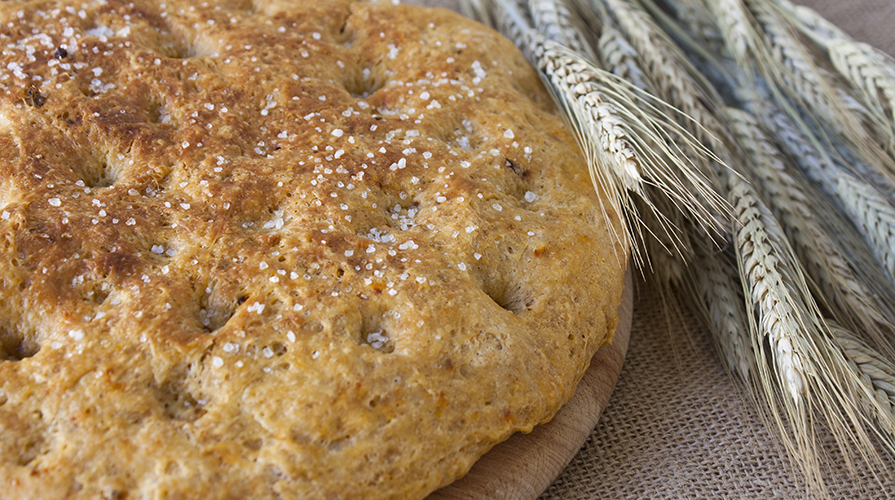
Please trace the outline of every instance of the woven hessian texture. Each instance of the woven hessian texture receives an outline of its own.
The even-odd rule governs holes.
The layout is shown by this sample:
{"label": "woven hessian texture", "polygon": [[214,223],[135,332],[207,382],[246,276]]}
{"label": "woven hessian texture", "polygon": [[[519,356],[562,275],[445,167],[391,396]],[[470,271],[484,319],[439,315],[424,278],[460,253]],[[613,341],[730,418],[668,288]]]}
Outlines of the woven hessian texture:
{"label": "woven hessian texture", "polygon": [[[780,446],[745,396],[737,391],[717,357],[707,334],[687,310],[681,318],[668,320],[661,306],[662,297],[641,285],[635,298],[634,321],[626,360],[616,389],[596,428],[571,463],[539,500],[577,500],[631,498],[670,499],[689,498],[805,498],[808,493]],[[811,6],[858,39],[895,54],[895,0],[795,0],[800,4]],[[872,499],[895,497],[895,473],[875,481],[867,471],[848,474],[838,452],[827,437],[826,448],[831,464],[826,473],[831,498]],[[412,3],[456,8],[458,0],[416,0]],[[887,458],[883,467],[895,472],[895,461]]]}

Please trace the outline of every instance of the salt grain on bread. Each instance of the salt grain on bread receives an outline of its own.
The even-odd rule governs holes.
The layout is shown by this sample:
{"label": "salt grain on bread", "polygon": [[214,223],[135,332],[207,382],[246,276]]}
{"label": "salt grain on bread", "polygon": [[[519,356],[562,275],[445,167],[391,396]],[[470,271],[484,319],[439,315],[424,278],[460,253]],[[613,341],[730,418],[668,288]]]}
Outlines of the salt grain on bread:
{"label": "salt grain on bread", "polygon": [[627,249],[612,239],[580,154],[535,74],[512,45],[493,32],[447,11],[348,1],[160,2],[110,0],[88,4],[65,1],[0,4],[0,321],[0,490],[5,498],[223,498],[418,498],[458,478],[492,445],[549,419],[571,395],[595,350],[609,340],[616,325]]}

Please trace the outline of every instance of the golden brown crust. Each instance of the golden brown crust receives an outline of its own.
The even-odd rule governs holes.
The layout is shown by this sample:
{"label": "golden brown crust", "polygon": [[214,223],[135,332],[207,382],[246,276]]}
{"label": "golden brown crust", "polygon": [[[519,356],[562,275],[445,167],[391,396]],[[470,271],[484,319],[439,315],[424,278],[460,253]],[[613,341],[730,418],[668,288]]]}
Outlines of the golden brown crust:
{"label": "golden brown crust", "polygon": [[610,239],[582,160],[534,74],[507,40],[448,11],[342,1],[164,2],[110,0],[89,5],[71,1],[0,4],[3,49],[0,76],[0,474],[4,498],[143,498],[417,498],[455,479],[495,443],[548,419],[569,397],[592,355],[614,332],[626,250]]}

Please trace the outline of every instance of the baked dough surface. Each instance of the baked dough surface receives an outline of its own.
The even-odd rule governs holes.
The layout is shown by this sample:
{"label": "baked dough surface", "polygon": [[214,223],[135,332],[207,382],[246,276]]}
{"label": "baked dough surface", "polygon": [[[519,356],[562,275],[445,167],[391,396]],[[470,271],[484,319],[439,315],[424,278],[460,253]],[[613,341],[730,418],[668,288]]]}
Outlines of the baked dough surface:
{"label": "baked dough surface", "polygon": [[160,499],[418,498],[454,480],[495,443],[547,420],[567,401],[597,348],[609,341],[615,328],[627,249],[612,239],[581,157],[535,74],[508,40],[449,11],[343,1],[77,1],[0,3],[0,490],[4,499]]}

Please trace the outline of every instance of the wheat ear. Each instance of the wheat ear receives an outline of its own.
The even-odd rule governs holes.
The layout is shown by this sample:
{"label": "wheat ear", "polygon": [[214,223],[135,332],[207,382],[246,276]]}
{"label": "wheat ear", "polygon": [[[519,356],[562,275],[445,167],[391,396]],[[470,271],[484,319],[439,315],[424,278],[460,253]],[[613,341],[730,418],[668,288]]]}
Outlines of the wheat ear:
{"label": "wheat ear", "polygon": [[[873,293],[863,284],[864,280],[855,274],[840,246],[829,234],[823,224],[815,217],[816,207],[807,193],[811,191],[806,179],[788,165],[788,161],[776,148],[762,130],[753,114],[730,110],[732,127],[740,143],[748,153],[766,200],[769,200],[797,255],[811,279],[808,285],[813,285],[815,297],[822,297],[825,304],[840,321],[851,321],[862,326],[876,345],[886,345],[891,353],[891,347],[885,339],[883,329],[891,331],[890,313],[878,307]],[[789,138],[801,139],[793,130],[789,130]],[[803,143],[797,151],[811,150],[810,146]],[[778,120],[785,120],[784,116],[777,116]]]}
{"label": "wheat ear", "polygon": [[[752,348],[758,361],[756,369],[757,391],[763,395],[759,400],[767,406],[766,411],[776,425],[784,445],[803,473],[811,489],[824,497],[826,492],[819,464],[815,439],[811,429],[816,418],[823,417],[843,453],[849,468],[853,468],[852,457],[858,455],[868,462],[878,459],[865,427],[866,421],[857,405],[858,397],[846,363],[822,320],[787,241],[772,214],[746,182],[731,175],[729,196],[737,214],[736,243],[737,257],[748,311],[755,311],[755,316],[749,315]],[[794,432],[791,436],[787,431],[787,422]],[[762,359],[771,359],[772,365],[765,364]],[[778,399],[777,387],[783,392]]]}
{"label": "wheat ear", "polygon": [[685,56],[664,31],[657,26],[648,13],[624,0],[602,0],[616,19],[620,28],[631,42],[650,77],[655,84],[658,96],[682,111],[693,120],[683,122],[691,126],[690,131],[706,143],[712,143],[725,136],[727,130],[716,119],[713,111],[707,107],[721,101],[714,89],[692,65]]}
{"label": "wheat ear", "polygon": [[[512,2],[495,2],[494,7],[504,21],[502,25],[522,49],[526,56],[539,71],[547,87],[563,111],[588,161],[593,182],[600,191],[608,194],[609,203],[620,213],[627,213],[625,232],[616,236],[627,241],[642,239],[644,229],[626,192],[641,197],[652,207],[643,187],[648,184],[668,198],[676,209],[685,212],[695,223],[702,224],[710,234],[719,232],[711,210],[723,212],[723,205],[704,177],[670,140],[673,133],[677,140],[688,143],[691,150],[703,155],[710,154],[686,130],[662,115],[659,109],[671,109],[668,105],[642,92],[615,76],[597,67],[576,53],[540,35]],[[633,257],[635,261],[641,258],[635,245]],[[669,220],[663,216],[658,220]]]}
{"label": "wheat ear", "polygon": [[[669,10],[677,21],[689,35],[695,39],[701,46],[706,48],[709,52],[718,54],[722,52],[724,43],[722,34],[704,5],[698,0],[676,0],[663,2],[663,7]],[[652,7],[656,5],[647,5],[646,2],[641,2],[651,13],[655,12]]]}
{"label": "wheat ear", "polygon": [[693,305],[700,314],[712,335],[715,344],[728,370],[737,375],[745,385],[752,385],[752,378],[755,374],[756,361],[747,334],[749,327],[743,308],[744,299],[734,256],[727,251],[716,248],[700,240],[694,240],[693,245],[695,265],[688,266],[687,280],[692,291],[689,295],[692,299]]}
{"label": "wheat ear", "polygon": [[596,55],[584,35],[575,24],[568,6],[563,0],[528,0],[528,7],[536,30],[546,38],[565,46],[592,62],[597,60]]}
{"label": "wheat ear", "polygon": [[599,56],[605,68],[617,76],[630,82],[642,90],[649,92],[654,92],[654,85],[640,66],[637,52],[616,28],[609,26],[605,26],[598,42],[598,50]]}
{"label": "wheat ear", "polygon": [[844,176],[837,181],[837,190],[846,209],[852,216],[854,220],[860,221],[860,228],[888,272],[895,283],[895,211],[887,201],[880,196],[878,192],[864,182],[859,182]]}
{"label": "wheat ear", "polygon": [[739,226],[734,230],[741,269],[741,280],[746,288],[748,309],[759,311],[760,319],[754,329],[762,334],[756,342],[759,351],[763,351],[762,340],[765,336],[769,340],[772,350],[772,357],[777,368],[777,380],[791,401],[798,404],[804,400],[806,381],[805,353],[800,351],[801,343],[792,336],[801,331],[804,321],[796,315],[805,309],[804,304],[790,305],[792,292],[789,288],[792,279],[780,270],[787,260],[779,255],[783,250],[774,246],[771,242],[786,242],[782,232],[770,212],[750,186],[743,180],[731,175],[729,186],[731,203],[734,207]]}
{"label": "wheat ear", "polygon": [[740,67],[749,67],[751,63],[749,55],[750,49],[753,45],[752,41],[761,36],[756,31],[751,14],[741,0],[703,0],[705,6],[714,18],[724,39],[726,50],[729,56],[735,60]]}
{"label": "wheat ear", "polygon": [[[780,254],[786,252],[773,242],[785,242],[781,232],[775,230],[775,220],[748,183],[735,176],[729,176],[728,195],[735,211],[737,223],[734,229],[736,255],[747,311],[756,311],[756,315],[748,315],[750,346],[756,357],[756,391],[763,395],[762,399],[790,456],[796,461],[814,489],[823,489],[816,458],[814,443],[800,430],[808,427],[808,412],[806,406],[811,404],[806,392],[813,367],[804,363],[809,359],[804,349],[800,334],[806,321],[801,318],[806,306],[799,301],[800,295],[791,291],[792,280],[785,271],[788,259]],[[796,430],[792,439],[787,432],[785,421]],[[772,360],[769,367],[763,360]],[[778,400],[778,388],[783,393]]]}
{"label": "wheat ear", "polygon": [[895,421],[895,366],[882,355],[863,342],[847,330],[837,325],[831,325],[831,329],[836,337],[853,369],[875,394],[883,409],[888,410],[881,416],[877,416],[876,419],[890,422]]}
{"label": "wheat ear", "polygon": [[782,5],[795,25],[806,35],[819,45],[827,50],[831,61],[838,72],[848,79],[859,92],[864,103],[876,111],[878,116],[888,116],[891,128],[895,119],[895,59],[865,43],[858,42],[834,25],[827,21],[815,11],[807,7],[793,5],[787,1],[780,1]]}

